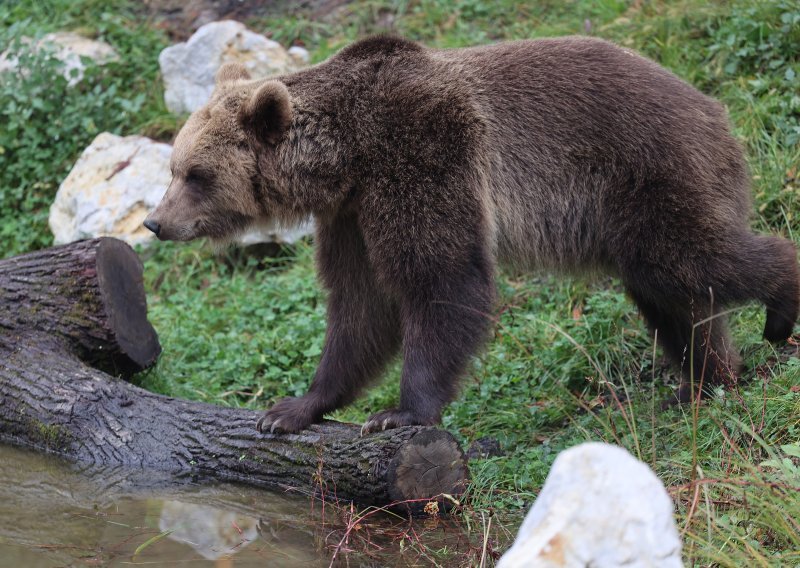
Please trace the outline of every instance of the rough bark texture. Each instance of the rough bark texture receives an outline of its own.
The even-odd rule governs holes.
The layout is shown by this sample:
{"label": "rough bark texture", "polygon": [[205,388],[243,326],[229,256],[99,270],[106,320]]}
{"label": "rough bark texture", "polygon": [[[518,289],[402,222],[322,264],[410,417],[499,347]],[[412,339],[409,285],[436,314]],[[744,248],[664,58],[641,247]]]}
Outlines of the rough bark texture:
{"label": "rough bark texture", "polygon": [[142,280],[142,264],[135,252],[124,242],[111,238],[99,238],[46,249],[0,261],[0,333],[13,339],[30,341],[34,336],[60,340],[79,357],[93,366],[113,374],[130,375],[154,364],[160,352],[158,337],[146,317],[146,301]]}
{"label": "rough bark texture", "polygon": [[[373,506],[463,492],[468,474],[464,456],[451,434],[432,427],[405,427],[362,437],[358,426],[327,421],[295,435],[261,434],[256,431],[257,412],[180,400],[150,393],[93,367],[100,366],[119,368],[121,359],[132,361],[138,345],[126,350],[119,339],[126,322],[147,322],[139,263],[126,273],[109,257],[133,253],[126,245],[104,244],[100,238],[0,262],[0,305],[9,304],[9,311],[0,314],[0,441],[51,452],[88,465],[121,465],[242,482],[256,486],[288,489]],[[424,506],[424,502],[411,505],[412,511]],[[99,265],[108,263],[113,266],[109,271]]]}

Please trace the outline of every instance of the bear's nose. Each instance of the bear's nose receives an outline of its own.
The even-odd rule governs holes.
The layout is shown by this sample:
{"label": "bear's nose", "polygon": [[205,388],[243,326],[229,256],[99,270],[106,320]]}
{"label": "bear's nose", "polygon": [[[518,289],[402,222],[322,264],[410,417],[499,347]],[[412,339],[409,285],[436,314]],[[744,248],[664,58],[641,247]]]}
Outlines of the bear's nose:
{"label": "bear's nose", "polygon": [[158,237],[161,228],[160,224],[152,220],[147,219],[142,223],[146,228],[150,230]]}

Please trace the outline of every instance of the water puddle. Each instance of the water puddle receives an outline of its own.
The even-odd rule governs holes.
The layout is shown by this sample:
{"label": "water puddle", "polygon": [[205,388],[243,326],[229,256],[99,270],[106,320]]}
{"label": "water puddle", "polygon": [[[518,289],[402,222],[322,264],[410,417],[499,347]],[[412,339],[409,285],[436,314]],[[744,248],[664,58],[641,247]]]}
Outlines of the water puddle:
{"label": "water puddle", "polygon": [[[257,566],[283,567],[316,566],[392,567],[397,566],[458,566],[481,557],[484,532],[478,527],[441,519],[418,519],[411,522],[379,512],[355,523],[352,509],[295,496],[229,484],[200,484],[196,480],[167,477],[160,474],[120,468],[86,468],[64,462],[58,458],[0,445],[0,566],[34,568],[64,566],[212,566],[218,568]],[[494,528],[490,533],[490,546],[507,545],[509,534]]]}

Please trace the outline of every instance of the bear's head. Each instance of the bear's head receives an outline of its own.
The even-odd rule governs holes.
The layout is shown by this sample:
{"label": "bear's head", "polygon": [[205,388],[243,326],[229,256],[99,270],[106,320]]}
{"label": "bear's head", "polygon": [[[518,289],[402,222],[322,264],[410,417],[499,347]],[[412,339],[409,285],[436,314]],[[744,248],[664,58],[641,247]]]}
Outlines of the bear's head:
{"label": "bear's head", "polygon": [[276,215],[269,202],[280,201],[280,191],[272,187],[280,169],[279,145],[286,137],[292,122],[292,105],[287,87],[278,80],[251,81],[246,69],[238,64],[226,64],[217,72],[215,89],[208,104],[192,114],[175,139],[171,161],[172,181],[159,205],[144,221],[144,225],[161,239],[186,241],[201,237],[224,241],[236,236],[254,225],[272,220]]}

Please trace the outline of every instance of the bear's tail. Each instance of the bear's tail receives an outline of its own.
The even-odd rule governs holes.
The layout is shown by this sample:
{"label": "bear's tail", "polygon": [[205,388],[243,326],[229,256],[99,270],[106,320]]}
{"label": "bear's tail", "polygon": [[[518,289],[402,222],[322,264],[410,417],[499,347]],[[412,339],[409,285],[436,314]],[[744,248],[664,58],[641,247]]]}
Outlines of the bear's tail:
{"label": "bear's tail", "polygon": [[747,253],[748,274],[742,276],[753,280],[750,284],[756,293],[756,297],[766,305],[767,314],[763,337],[772,342],[783,340],[791,336],[795,324],[800,314],[800,268],[798,264],[796,248],[792,242],[782,238],[751,235],[751,245]]}

